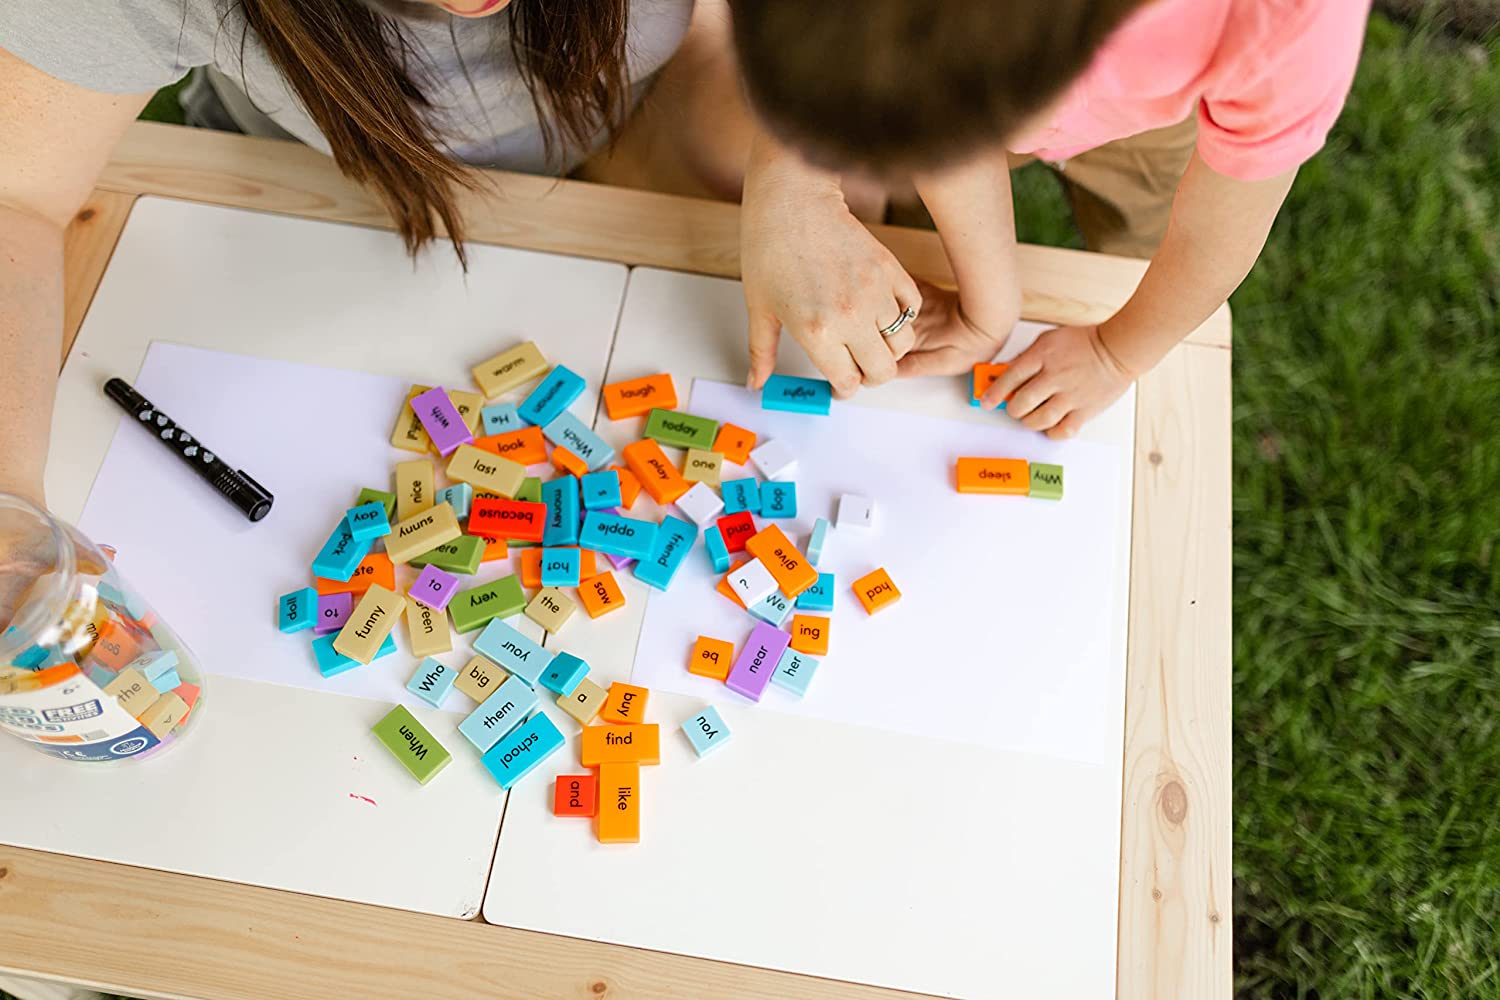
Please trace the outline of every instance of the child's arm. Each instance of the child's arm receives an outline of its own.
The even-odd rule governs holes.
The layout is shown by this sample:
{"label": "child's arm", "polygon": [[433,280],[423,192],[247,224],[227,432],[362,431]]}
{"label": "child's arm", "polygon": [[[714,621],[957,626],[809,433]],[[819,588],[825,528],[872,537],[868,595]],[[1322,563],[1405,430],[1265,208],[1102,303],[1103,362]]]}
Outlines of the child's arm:
{"label": "child's arm", "polygon": [[1168,351],[1219,308],[1252,268],[1297,171],[1291,170],[1263,181],[1239,181],[1213,171],[1195,154],[1177,188],[1167,233],[1136,291],[1118,312],[1098,326],[1062,327],[1043,333],[1032,346],[1012,360],[1009,367],[984,394],[982,405],[992,408],[1008,397],[1007,411],[1031,430],[1046,431],[1052,438],[1067,438],[1121,395],[1131,382],[1156,365]]}

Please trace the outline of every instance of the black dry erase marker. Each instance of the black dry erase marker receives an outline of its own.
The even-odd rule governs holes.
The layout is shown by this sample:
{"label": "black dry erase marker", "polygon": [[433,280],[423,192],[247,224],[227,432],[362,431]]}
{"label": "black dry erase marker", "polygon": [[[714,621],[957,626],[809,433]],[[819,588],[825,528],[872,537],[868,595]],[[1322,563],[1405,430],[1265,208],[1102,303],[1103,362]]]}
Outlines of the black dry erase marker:
{"label": "black dry erase marker", "polygon": [[216,454],[179,427],[123,379],[111,378],[104,386],[105,394],[156,435],[158,439],[252,522],[261,520],[268,514],[275,497],[244,471],[231,469]]}

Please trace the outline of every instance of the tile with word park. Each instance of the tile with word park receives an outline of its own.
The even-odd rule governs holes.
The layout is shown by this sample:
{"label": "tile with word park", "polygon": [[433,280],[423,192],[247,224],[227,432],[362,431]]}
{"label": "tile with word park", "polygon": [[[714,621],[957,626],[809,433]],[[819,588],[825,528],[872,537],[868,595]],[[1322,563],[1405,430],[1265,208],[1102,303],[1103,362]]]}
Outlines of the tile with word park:
{"label": "tile with word park", "polygon": [[724,573],[730,568],[731,557],[722,535],[717,525],[711,525],[704,529],[704,537],[706,550],[713,570],[718,573]]}
{"label": "tile with word park", "polygon": [[612,468],[587,474],[581,478],[582,504],[585,510],[595,510],[620,507],[623,501],[619,472]]}
{"label": "tile with word park", "polygon": [[518,407],[518,411],[525,421],[540,427],[547,425],[570,406],[583,392],[586,384],[584,379],[563,365],[556,365]]}
{"label": "tile with word park", "polygon": [[307,587],[282,595],[278,601],[278,631],[289,634],[314,627],[317,623],[317,605],[319,596],[314,588]]}
{"label": "tile with word park", "polygon": [[651,411],[643,433],[645,437],[666,445],[684,448],[711,448],[719,426],[717,421],[675,410],[656,408]]}
{"label": "tile with word park", "polygon": [[467,483],[459,482],[437,491],[436,496],[437,503],[446,503],[454,510],[455,516],[462,520],[468,517],[474,494],[473,487]]}
{"label": "tile with word park", "polygon": [[390,533],[390,524],[388,516],[383,505],[377,501],[371,502],[353,507],[346,511],[345,518],[350,531],[358,542],[371,542]]}
{"label": "tile with word park", "polygon": [[495,620],[521,613],[525,609],[526,599],[519,579],[513,575],[500,578],[489,583],[457,593],[450,602],[448,609],[455,630],[461,633],[471,632]]}
{"label": "tile with word park", "polygon": [[337,526],[311,563],[312,570],[316,576],[337,581],[348,581],[361,562],[369,553],[372,542],[359,542],[348,528],[347,520],[341,518]]}
{"label": "tile with word park", "polygon": [[463,534],[409,559],[407,565],[418,569],[430,566],[456,574],[471,575],[476,572],[486,556],[487,540],[473,535]]}
{"label": "tile with word park", "polygon": [[782,655],[775,672],[772,676],[772,683],[791,692],[800,698],[804,696],[819,665],[819,661],[804,652],[788,648]]}
{"label": "tile with word park", "polygon": [[487,751],[523,721],[539,704],[538,697],[532,688],[518,677],[512,676],[493,692],[459,724],[458,730],[481,754]]}
{"label": "tile with word park", "polygon": [[484,436],[493,436],[522,429],[525,425],[519,414],[517,406],[512,403],[501,403],[484,406],[481,410],[482,428]]}
{"label": "tile with word park", "polygon": [[554,816],[573,816],[591,818],[596,814],[597,798],[597,780],[593,772],[585,775],[558,775],[555,780],[554,799]]}
{"label": "tile with word park", "polygon": [[577,586],[581,578],[581,550],[575,547],[561,547],[541,549],[540,583],[544,587]]}
{"label": "tile with word park", "polygon": [[377,740],[424,786],[451,761],[451,755],[415,718],[404,706],[396,705],[371,729]]}
{"label": "tile with word park", "polygon": [[565,410],[543,427],[545,436],[557,445],[568,449],[584,461],[588,471],[598,471],[615,458],[615,450],[572,412]]}
{"label": "tile with word park", "polygon": [[496,620],[489,623],[473,643],[474,650],[513,674],[519,676],[529,685],[534,685],[550,664],[553,654],[506,623]]}
{"label": "tile with word park", "polygon": [[760,623],[755,626],[735,662],[725,683],[729,689],[754,701],[759,701],[790,641],[790,635],[766,623]]}
{"label": "tile with word park", "polygon": [[633,762],[645,765],[658,765],[660,760],[659,724],[628,724],[587,726],[583,729],[580,748],[580,760],[584,767],[595,767],[607,762]]}
{"label": "tile with word park", "polygon": [[338,632],[347,621],[353,610],[355,594],[347,592],[318,596],[318,619],[313,631],[317,635],[324,635]]}
{"label": "tile with word park", "polygon": [[582,725],[587,726],[596,718],[607,700],[607,691],[585,676],[569,695],[559,696],[556,702],[560,707]]}
{"label": "tile with word park", "polygon": [[407,683],[406,690],[435,708],[440,708],[442,702],[453,688],[458,676],[458,671],[429,656],[420,662]]}
{"label": "tile with word park", "polygon": [[728,741],[733,734],[714,706],[709,706],[683,723],[680,728],[688,739],[698,757],[703,757]]}
{"label": "tile with word park", "polygon": [[842,494],[839,499],[835,524],[841,529],[871,529],[874,524],[874,503],[867,498],[851,494]]}
{"label": "tile with word park", "polygon": [[472,368],[474,380],[485,396],[492,398],[516,388],[546,371],[547,363],[534,341],[526,341],[480,363]]}
{"label": "tile with word park", "polygon": [[562,651],[558,651],[538,681],[541,686],[559,695],[569,695],[586,676],[590,669],[588,663],[575,655]]}
{"label": "tile with word park", "polygon": [[720,515],[723,508],[723,502],[710,486],[702,482],[697,482],[675,501],[676,506],[694,522],[700,526],[707,525]]}
{"label": "tile with word park", "polygon": [[546,514],[541,541],[544,546],[561,546],[578,544],[580,517],[579,480],[571,476],[562,476],[544,483],[541,488],[541,499],[546,508]]}
{"label": "tile with word park", "polygon": [[761,444],[750,453],[751,460],[764,478],[770,480],[788,474],[795,468],[797,460],[795,453],[785,444],[778,440],[771,440]]}
{"label": "tile with word park", "polygon": [[773,374],[767,378],[762,390],[761,403],[763,409],[819,415],[828,415],[831,407],[832,391],[830,383],[825,380]]}
{"label": "tile with word park", "polygon": [[796,606],[799,610],[832,612],[834,605],[835,574],[826,572],[818,574],[817,582],[799,595],[796,601]]}
{"label": "tile with word park", "polygon": [[722,482],[721,489],[725,514],[733,514],[747,512],[754,514],[760,512],[760,486],[755,478],[741,478]]}
{"label": "tile with word park", "polygon": [[668,515],[663,518],[657,529],[652,550],[635,565],[634,572],[636,578],[657,590],[666,591],[683,564],[695,543],[699,532],[696,526],[679,518]]}
{"label": "tile with word park", "polygon": [[796,482],[784,481],[766,481],[761,484],[761,515],[766,518],[795,518],[797,513]]}
{"label": "tile with word park", "polygon": [[563,747],[566,740],[545,712],[537,711],[529,720],[498,742],[481,757],[481,762],[503,789],[509,789],[542,763],[548,757]]}

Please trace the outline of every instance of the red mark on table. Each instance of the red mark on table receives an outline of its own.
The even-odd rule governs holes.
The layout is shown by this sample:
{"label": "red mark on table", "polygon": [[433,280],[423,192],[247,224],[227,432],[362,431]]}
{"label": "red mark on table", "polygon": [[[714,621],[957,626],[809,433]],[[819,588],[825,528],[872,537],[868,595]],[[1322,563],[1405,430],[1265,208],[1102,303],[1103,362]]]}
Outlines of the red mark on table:
{"label": "red mark on table", "polygon": [[360,800],[378,808],[378,804],[371,798],[351,792],[348,796],[352,799]]}

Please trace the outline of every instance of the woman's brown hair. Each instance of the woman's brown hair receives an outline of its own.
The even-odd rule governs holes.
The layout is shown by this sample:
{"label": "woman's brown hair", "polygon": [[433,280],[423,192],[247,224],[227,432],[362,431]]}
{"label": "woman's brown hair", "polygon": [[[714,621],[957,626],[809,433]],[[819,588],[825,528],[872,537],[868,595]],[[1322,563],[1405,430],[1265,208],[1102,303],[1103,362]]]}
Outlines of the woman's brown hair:
{"label": "woman's brown hair", "polygon": [[[454,188],[474,188],[475,177],[442,151],[442,138],[422,115],[431,106],[419,80],[425,67],[394,16],[363,0],[236,0],[248,23],[329,144],[336,163],[347,176],[371,187],[390,211],[408,249],[413,254],[445,228],[464,264],[463,223],[455,207]],[[600,126],[614,131],[626,111],[629,82],[625,54],[628,0],[514,0],[507,10],[512,53],[537,110],[550,156],[565,144],[587,148]],[[379,5],[426,17],[439,16],[429,6],[385,0]]]}
{"label": "woman's brown hair", "polygon": [[937,167],[1004,139],[1080,74],[1109,34],[1143,0],[865,0],[851,5],[810,0],[731,0],[736,47],[751,102],[773,130],[816,160],[843,167],[858,165],[882,172]]}

